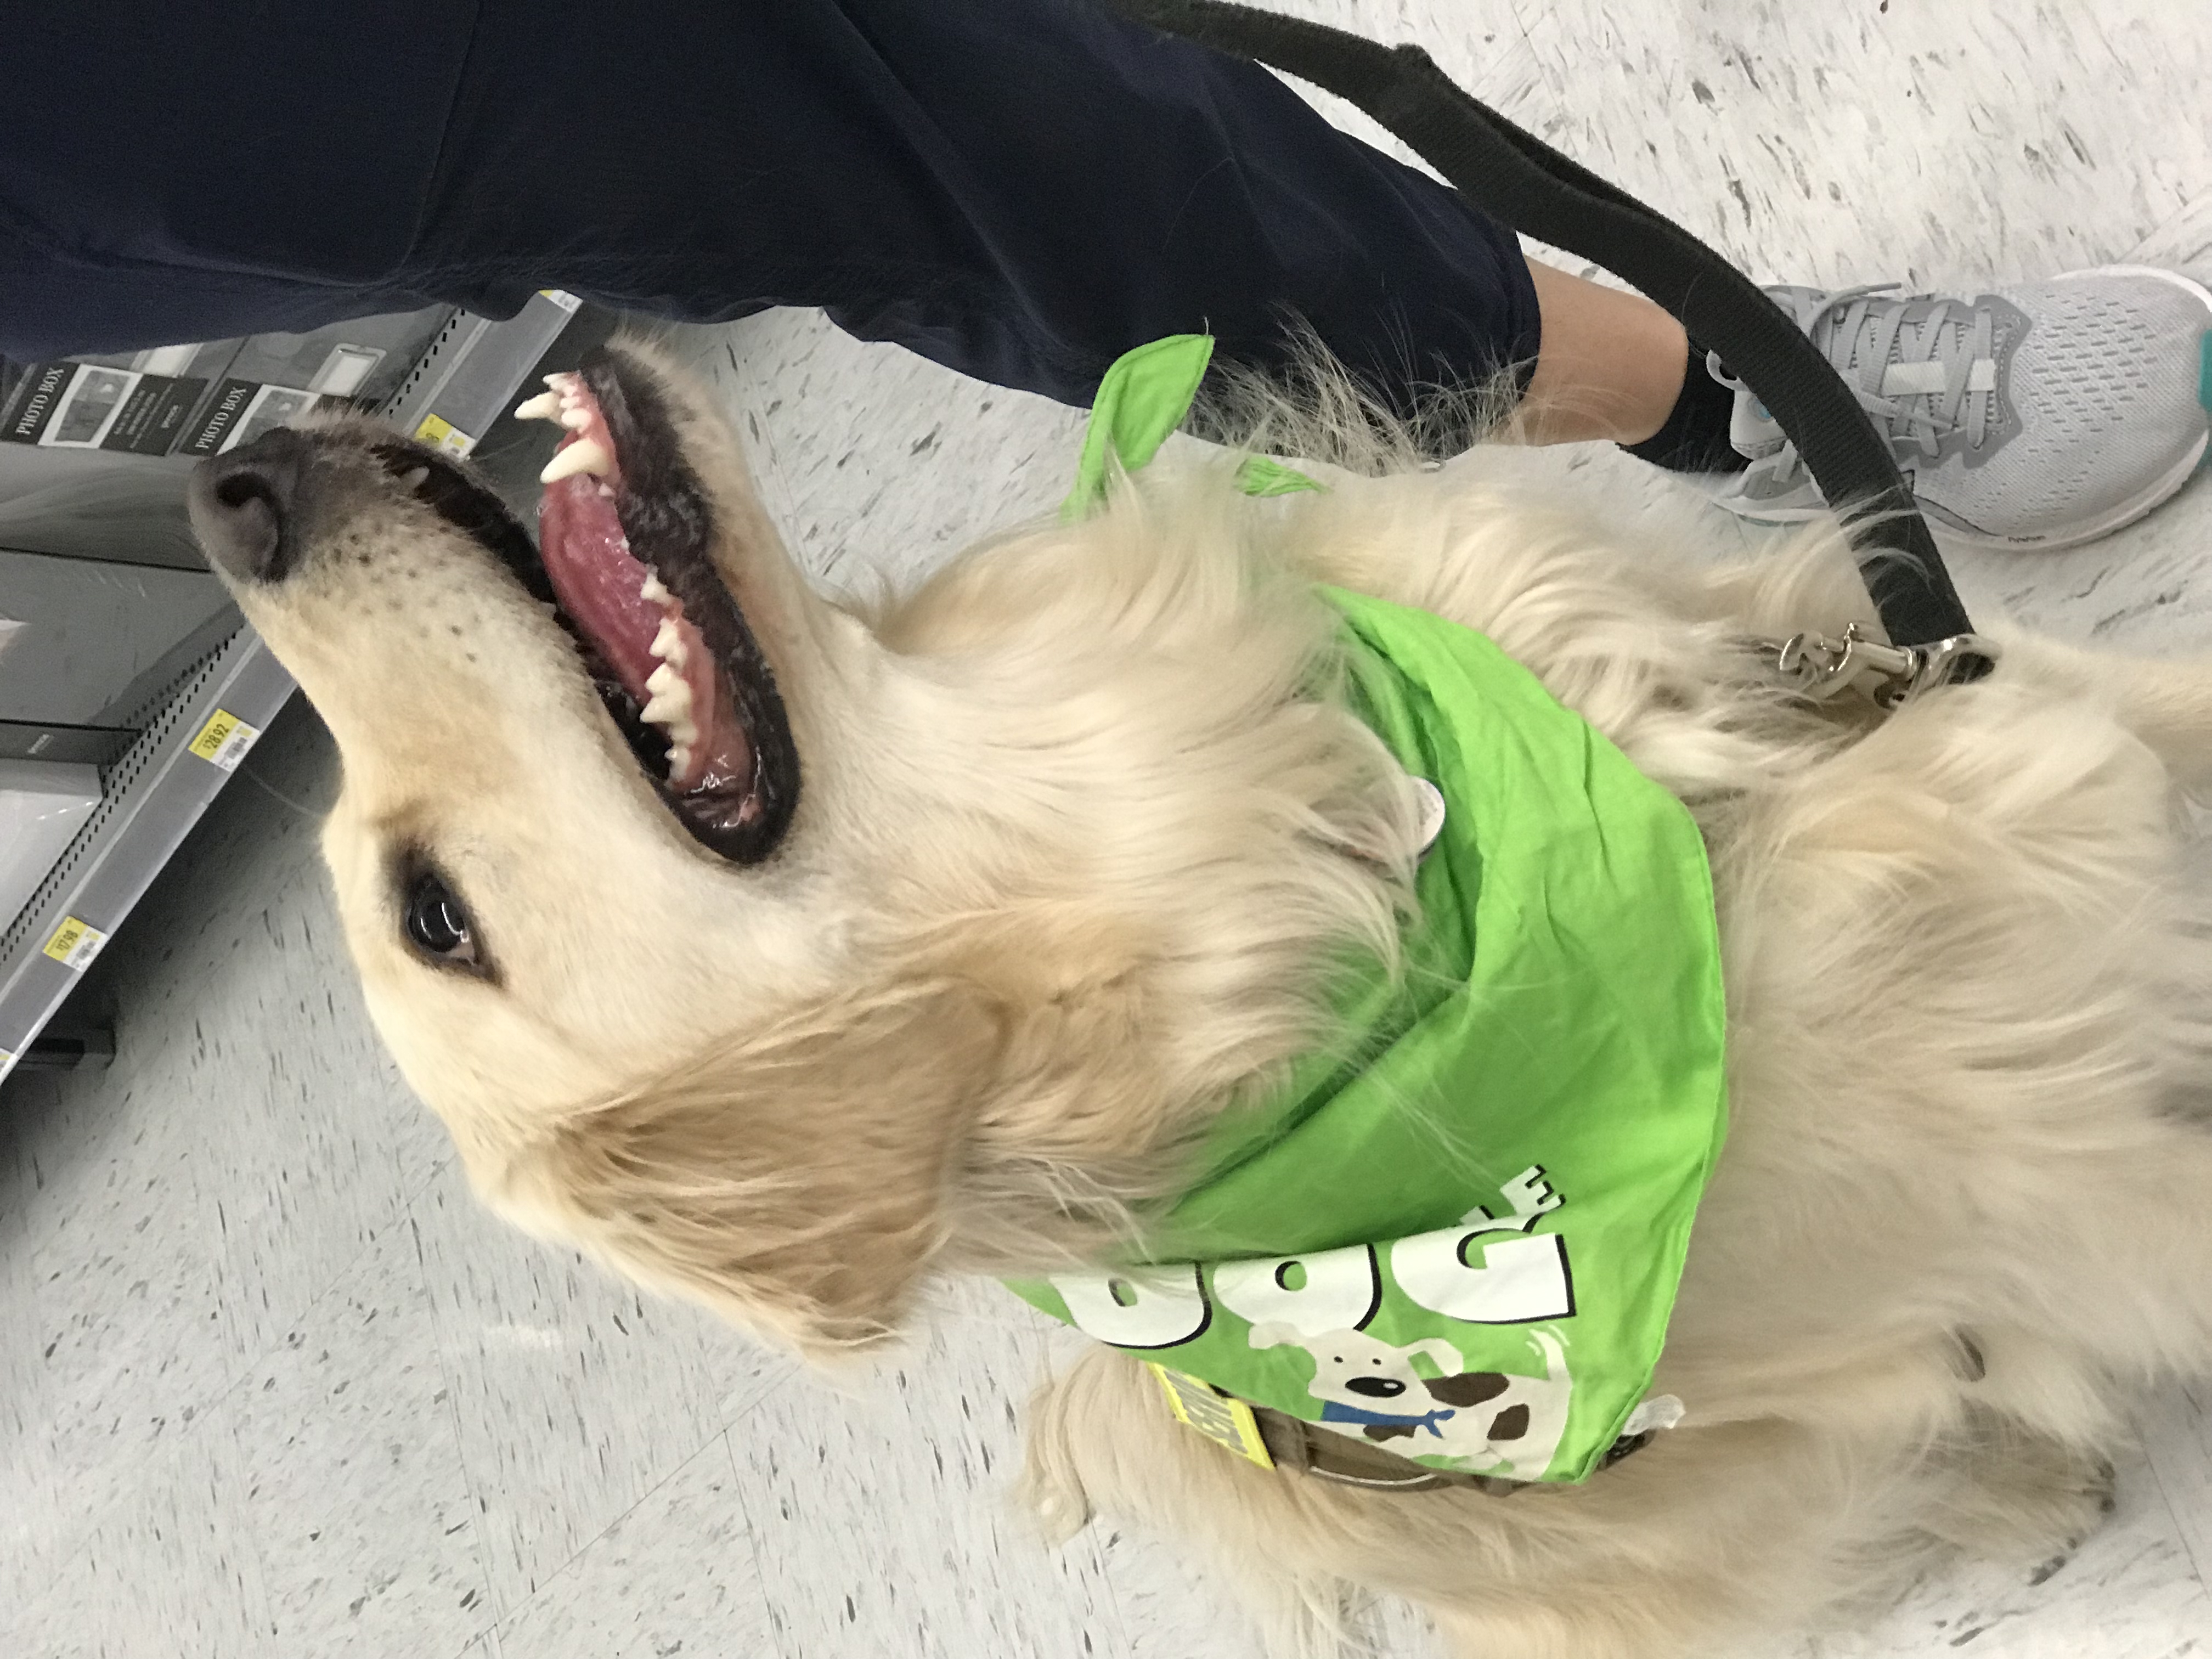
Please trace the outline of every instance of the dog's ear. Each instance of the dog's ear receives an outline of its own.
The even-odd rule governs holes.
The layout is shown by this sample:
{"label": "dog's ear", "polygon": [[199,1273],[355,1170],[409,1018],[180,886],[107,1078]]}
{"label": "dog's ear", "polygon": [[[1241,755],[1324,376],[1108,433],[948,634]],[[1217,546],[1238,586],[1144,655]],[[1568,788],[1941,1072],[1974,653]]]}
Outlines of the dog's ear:
{"label": "dog's ear", "polygon": [[697,1300],[818,1358],[884,1336],[943,1241],[945,1188],[976,1097],[989,1086],[999,1027],[985,1001],[959,982],[942,981],[815,1006],[746,1039],[704,1054],[622,1097],[570,1115],[508,1166],[485,1195],[523,1226],[585,1248],[642,1283]]}
{"label": "dog's ear", "polygon": [[1443,1375],[1448,1376],[1461,1372],[1463,1367],[1463,1361],[1458,1349],[1441,1337],[1420,1340],[1402,1351],[1407,1356],[1421,1355],[1437,1365]]}

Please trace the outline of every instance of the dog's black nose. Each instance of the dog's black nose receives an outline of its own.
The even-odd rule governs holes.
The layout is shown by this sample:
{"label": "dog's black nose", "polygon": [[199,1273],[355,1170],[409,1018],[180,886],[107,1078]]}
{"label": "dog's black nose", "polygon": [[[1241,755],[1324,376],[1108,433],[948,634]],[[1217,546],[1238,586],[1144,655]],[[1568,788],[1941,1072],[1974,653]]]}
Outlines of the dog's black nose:
{"label": "dog's black nose", "polygon": [[232,452],[202,463],[195,471],[190,492],[190,514],[196,532],[209,557],[233,579],[264,582],[280,580],[288,571],[293,538],[289,534],[311,449],[309,439],[281,427]]}
{"label": "dog's black nose", "polygon": [[1366,1396],[1381,1399],[1394,1398],[1406,1392],[1406,1385],[1402,1380],[1385,1377],[1358,1376],[1347,1380],[1345,1385],[1349,1390]]}

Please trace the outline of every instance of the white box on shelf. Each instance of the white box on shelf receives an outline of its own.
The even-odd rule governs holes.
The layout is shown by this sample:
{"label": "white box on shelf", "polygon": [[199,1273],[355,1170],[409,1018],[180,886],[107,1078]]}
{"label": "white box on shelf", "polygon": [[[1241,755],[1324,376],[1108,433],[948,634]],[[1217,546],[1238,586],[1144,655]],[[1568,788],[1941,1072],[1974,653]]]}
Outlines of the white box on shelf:
{"label": "white box on shelf", "polygon": [[99,772],[93,765],[0,759],[0,928],[16,916],[82,828],[100,799]]}

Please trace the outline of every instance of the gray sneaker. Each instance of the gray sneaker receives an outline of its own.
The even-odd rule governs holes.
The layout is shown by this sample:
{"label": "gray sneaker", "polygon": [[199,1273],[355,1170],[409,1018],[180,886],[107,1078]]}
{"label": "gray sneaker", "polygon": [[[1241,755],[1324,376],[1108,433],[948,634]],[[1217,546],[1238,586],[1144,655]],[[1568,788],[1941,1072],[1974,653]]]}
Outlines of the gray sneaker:
{"label": "gray sneaker", "polygon": [[[2180,489],[2206,453],[2212,386],[2212,291],[2170,270],[2110,265],[1973,297],[1897,295],[1894,284],[1826,291],[1790,286],[1767,289],[1857,392],[1939,537],[1967,546],[2057,549],[2088,542],[2135,520]],[[1826,507],[1800,456],[1756,398],[1711,356],[1708,372],[1736,392],[1730,441],[1752,463],[1717,499],[1727,509],[1759,520],[1790,523],[1818,516]]]}

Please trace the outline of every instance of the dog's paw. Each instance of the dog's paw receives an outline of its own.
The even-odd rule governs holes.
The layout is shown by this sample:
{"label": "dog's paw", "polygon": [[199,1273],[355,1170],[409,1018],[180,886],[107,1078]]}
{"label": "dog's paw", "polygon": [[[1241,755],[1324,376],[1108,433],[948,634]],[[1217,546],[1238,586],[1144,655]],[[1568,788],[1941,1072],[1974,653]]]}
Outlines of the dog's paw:
{"label": "dog's paw", "polygon": [[1996,1561],[2032,1563],[2027,1583],[2039,1585],[2060,1571],[2116,1507],[2114,1466],[2101,1458],[2042,1438],[2008,1434],[1960,1470],[1929,1528],[1971,1554]]}
{"label": "dog's paw", "polygon": [[1080,1493],[1062,1489],[1032,1490],[1023,1494],[1048,1547],[1056,1548],[1066,1544],[1084,1529],[1093,1517],[1088,1500]]}
{"label": "dog's paw", "polygon": [[2110,1461],[2100,1461],[2096,1464],[2093,1482],[2084,1496],[2094,1500],[2095,1511],[2081,1532],[2068,1540],[2063,1549],[2030,1571],[2027,1582],[2031,1588],[2042,1585],[2069,1564],[2089,1535],[2109,1519],[2117,1509],[2116,1471]]}

